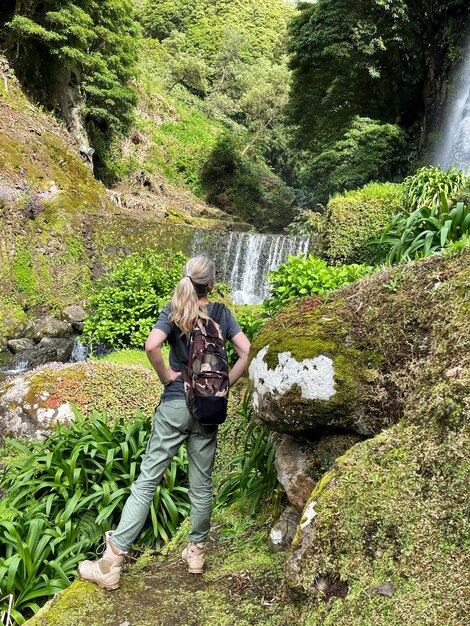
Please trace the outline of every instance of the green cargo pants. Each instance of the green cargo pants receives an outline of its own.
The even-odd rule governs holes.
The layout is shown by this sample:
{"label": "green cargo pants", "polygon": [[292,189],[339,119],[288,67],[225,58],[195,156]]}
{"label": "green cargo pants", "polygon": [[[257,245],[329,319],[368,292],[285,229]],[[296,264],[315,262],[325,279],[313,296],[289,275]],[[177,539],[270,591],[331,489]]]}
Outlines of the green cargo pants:
{"label": "green cargo pants", "polygon": [[126,501],[119,524],[112,537],[112,543],[122,550],[128,550],[139,534],[146,520],[157,487],[162,479],[164,473],[183,441],[187,440],[189,467],[189,477],[190,519],[191,525],[190,540],[195,543],[204,542],[209,534],[212,503],[212,473],[216,449],[217,427],[200,425],[191,415],[186,405],[185,399],[164,401],[157,407],[150,436],[141,466],[141,473],[131,487],[131,494]]}

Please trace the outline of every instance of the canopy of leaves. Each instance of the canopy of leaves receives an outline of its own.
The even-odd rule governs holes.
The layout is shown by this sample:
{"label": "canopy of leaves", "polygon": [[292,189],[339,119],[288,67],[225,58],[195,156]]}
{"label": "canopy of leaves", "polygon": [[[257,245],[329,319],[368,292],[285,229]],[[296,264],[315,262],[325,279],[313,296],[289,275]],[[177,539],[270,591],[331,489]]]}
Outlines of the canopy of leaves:
{"label": "canopy of leaves", "polygon": [[355,114],[394,123],[398,120],[407,126],[413,123],[423,111],[425,92],[423,88],[435,56],[447,52],[461,31],[452,28],[453,20],[459,20],[468,10],[467,0],[449,0],[437,3],[429,0],[367,0],[352,3],[348,0],[320,0],[315,4],[300,4],[300,14],[293,21],[290,44],[294,77],[291,99],[291,116],[300,127],[299,140],[303,145],[314,145],[323,140],[330,140],[332,129],[340,134]]}
{"label": "canopy of leaves", "polygon": [[115,138],[127,132],[133,121],[133,111],[137,100],[135,91],[129,84],[136,71],[137,50],[136,39],[139,35],[139,26],[134,17],[134,3],[130,0],[102,0],[98,2],[87,0],[33,0],[26,3],[16,3],[16,8],[9,23],[6,44],[18,70],[19,75],[30,91],[37,93],[45,105],[55,105],[53,94],[58,71],[62,68],[71,69],[70,80],[78,82],[84,101],[84,115],[93,144],[97,151],[98,173],[104,177],[108,174],[106,165],[107,153]]}
{"label": "canopy of leaves", "polygon": [[398,125],[381,123],[371,119],[356,117],[343,138],[327,149],[309,159],[304,165],[300,173],[301,182],[310,188],[317,201],[326,204],[330,195],[352,189],[359,188],[371,180],[382,182],[393,180],[405,172],[406,162],[404,158],[405,144],[405,133]]}
{"label": "canopy of leaves", "polygon": [[145,30],[148,35],[162,40],[170,36],[173,31],[185,32],[187,49],[201,52],[206,59],[213,60],[219,52],[222,42],[226,40],[229,33],[237,32],[244,41],[242,57],[245,61],[253,61],[261,57],[273,58],[279,55],[286,33],[288,19],[294,11],[282,0],[194,0],[190,3],[186,0],[146,0],[142,13],[142,20]]}

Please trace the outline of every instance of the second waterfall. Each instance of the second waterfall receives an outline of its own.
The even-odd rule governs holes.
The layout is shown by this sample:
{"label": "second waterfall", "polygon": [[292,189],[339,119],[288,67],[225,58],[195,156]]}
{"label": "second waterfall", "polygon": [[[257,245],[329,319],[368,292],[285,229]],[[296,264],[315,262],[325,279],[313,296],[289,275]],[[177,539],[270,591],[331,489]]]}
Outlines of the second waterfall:
{"label": "second waterfall", "polygon": [[193,242],[193,255],[202,254],[214,259],[221,274],[219,279],[231,286],[233,302],[237,304],[259,304],[269,295],[268,272],[278,268],[290,256],[298,256],[309,253],[310,238],[281,235],[270,235],[251,233],[228,233],[203,230],[197,230]]}

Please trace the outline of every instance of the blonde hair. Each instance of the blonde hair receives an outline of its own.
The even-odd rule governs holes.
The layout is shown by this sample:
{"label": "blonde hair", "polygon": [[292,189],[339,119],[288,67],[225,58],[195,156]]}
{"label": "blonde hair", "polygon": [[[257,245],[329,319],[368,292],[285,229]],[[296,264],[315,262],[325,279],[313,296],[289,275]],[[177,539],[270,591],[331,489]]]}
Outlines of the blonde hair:
{"label": "blonde hair", "polygon": [[171,302],[172,310],[170,316],[170,321],[173,321],[183,334],[189,335],[194,328],[199,318],[208,319],[208,315],[201,306],[199,302],[199,296],[204,296],[208,293],[210,284],[214,285],[216,276],[215,269],[215,265],[213,261],[203,256],[198,256],[190,259],[183,269],[183,277],[179,282],[173,294]]}

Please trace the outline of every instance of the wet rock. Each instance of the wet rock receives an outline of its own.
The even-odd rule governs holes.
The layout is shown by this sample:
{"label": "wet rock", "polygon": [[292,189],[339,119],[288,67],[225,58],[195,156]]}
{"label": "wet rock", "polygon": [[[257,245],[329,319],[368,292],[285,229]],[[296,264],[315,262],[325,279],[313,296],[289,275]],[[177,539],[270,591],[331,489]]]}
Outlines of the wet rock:
{"label": "wet rock", "polygon": [[12,339],[7,342],[7,346],[9,350],[15,354],[24,350],[30,349],[34,347],[34,343],[31,339],[23,338],[18,339]]}
{"label": "wet rock", "polygon": [[302,511],[312,492],[316,482],[309,475],[309,466],[305,443],[289,435],[281,435],[275,438],[275,463],[278,479],[285,490],[290,503],[299,511]]}
{"label": "wet rock", "polygon": [[43,337],[38,345],[40,347],[49,348],[47,349],[55,350],[56,356],[54,360],[66,363],[70,358],[72,354],[74,346],[74,338],[59,338]]}
{"label": "wet rock", "polygon": [[298,511],[292,507],[287,507],[271,530],[268,540],[269,549],[273,552],[287,551],[290,547],[295,535],[300,519],[300,515]]}
{"label": "wet rock", "polygon": [[14,355],[8,364],[9,370],[18,370],[20,371],[34,368],[56,360],[57,358],[57,353],[55,349],[51,347],[41,347],[37,346],[33,348],[23,350]]}

